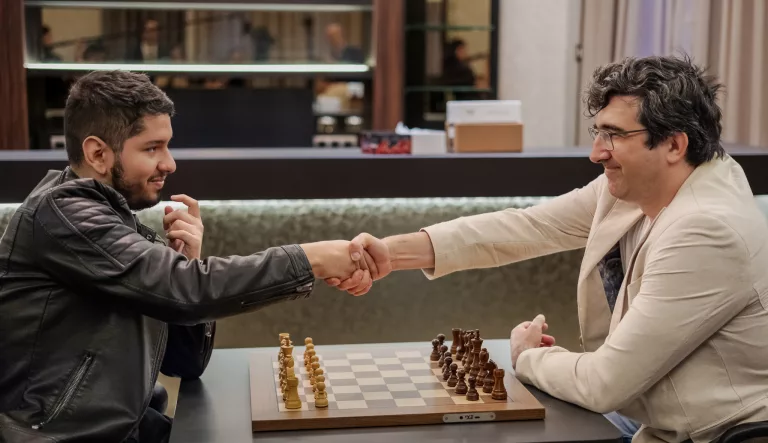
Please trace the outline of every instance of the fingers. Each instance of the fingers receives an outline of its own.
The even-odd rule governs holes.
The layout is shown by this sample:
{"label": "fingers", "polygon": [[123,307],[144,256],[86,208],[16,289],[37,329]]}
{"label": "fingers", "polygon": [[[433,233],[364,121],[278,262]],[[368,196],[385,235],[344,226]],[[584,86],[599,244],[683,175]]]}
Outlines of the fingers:
{"label": "fingers", "polygon": [[163,222],[164,230],[168,230],[171,229],[173,224],[178,221],[183,221],[191,225],[196,227],[201,233],[204,228],[201,220],[195,217],[191,214],[185,211],[179,210],[172,211],[172,212],[166,214],[163,218]]}
{"label": "fingers", "polygon": [[364,276],[365,271],[359,269],[354,272],[350,278],[343,281],[338,285],[338,289],[345,290],[345,291],[359,286]]}
{"label": "fingers", "polygon": [[360,283],[357,288],[354,288],[348,291],[351,295],[358,296],[363,295],[368,292],[371,287],[373,282],[369,271],[364,271],[363,277]]}
{"label": "fingers", "polygon": [[173,240],[180,240],[189,245],[193,245],[198,241],[193,234],[185,230],[170,230],[166,235],[168,239]]}
{"label": "fingers", "polygon": [[200,212],[199,205],[198,201],[184,194],[175,195],[171,196],[171,200],[185,204],[188,208],[188,212],[192,215],[199,218],[200,216]]}
{"label": "fingers", "polygon": [[191,224],[183,220],[175,220],[170,226],[169,231],[180,230],[184,230],[194,235],[199,235],[200,233],[198,227]]}
{"label": "fingers", "polygon": [[378,266],[375,261],[367,251],[363,251],[363,255],[365,264],[367,269],[370,270],[370,275],[373,280],[377,280],[379,275]]}
{"label": "fingers", "polygon": [[544,334],[545,335],[542,335],[540,347],[550,347],[555,345],[555,339],[553,336]]}
{"label": "fingers", "polygon": [[342,281],[338,278],[327,278],[324,282],[330,286],[334,287],[338,286],[341,282]]}
{"label": "fingers", "polygon": [[543,314],[539,314],[533,319],[532,324],[542,328],[545,323],[545,317]]}

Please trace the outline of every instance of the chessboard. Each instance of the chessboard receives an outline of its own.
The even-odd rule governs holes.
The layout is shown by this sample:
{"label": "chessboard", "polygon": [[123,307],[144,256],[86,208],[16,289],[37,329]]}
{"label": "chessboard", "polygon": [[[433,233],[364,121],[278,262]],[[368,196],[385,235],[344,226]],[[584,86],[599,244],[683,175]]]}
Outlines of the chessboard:
{"label": "chessboard", "polygon": [[429,345],[422,348],[401,345],[351,346],[338,350],[324,350],[309,338],[305,338],[305,346],[294,348],[288,333],[280,334],[280,346],[275,355],[253,354],[250,360],[250,379],[252,431],[263,431],[388,426],[448,423],[544,419],[545,409],[515,377],[498,368],[482,344],[478,330],[464,331],[455,328],[453,345],[449,349],[442,334]]}

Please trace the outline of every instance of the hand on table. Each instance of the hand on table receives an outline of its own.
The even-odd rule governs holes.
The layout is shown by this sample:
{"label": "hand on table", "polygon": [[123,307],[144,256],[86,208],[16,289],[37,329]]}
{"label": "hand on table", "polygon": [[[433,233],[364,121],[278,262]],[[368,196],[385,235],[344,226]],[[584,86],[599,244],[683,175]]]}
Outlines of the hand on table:
{"label": "hand on table", "polygon": [[542,333],[549,329],[544,316],[540,314],[535,317],[533,321],[527,321],[520,324],[512,330],[510,340],[510,351],[513,369],[521,353],[525,350],[540,347],[550,347],[555,344],[555,340],[553,336]]}
{"label": "hand on table", "polygon": [[327,278],[326,283],[339,289],[354,295],[362,295],[368,292],[372,286],[373,281],[379,280],[392,272],[392,266],[390,252],[388,247],[385,242],[366,233],[361,233],[349,243],[349,248],[348,253],[353,260],[360,260],[361,266],[368,270],[370,278],[362,280],[359,282],[353,279]]}
{"label": "hand on table", "polygon": [[175,210],[170,206],[166,206],[164,210],[165,214],[163,218],[163,226],[166,236],[169,240],[169,246],[178,252],[184,255],[191,260],[201,258],[202,243],[204,228],[200,214],[199,203],[194,199],[186,195],[171,195],[171,200],[182,203],[187,206],[187,210],[179,209]]}

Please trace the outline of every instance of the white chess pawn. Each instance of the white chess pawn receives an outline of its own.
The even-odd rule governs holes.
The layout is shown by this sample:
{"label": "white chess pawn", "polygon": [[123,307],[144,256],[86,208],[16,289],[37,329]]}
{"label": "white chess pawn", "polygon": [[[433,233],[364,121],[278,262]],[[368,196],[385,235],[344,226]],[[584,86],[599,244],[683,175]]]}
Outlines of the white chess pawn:
{"label": "white chess pawn", "polygon": [[322,369],[317,369],[315,375],[316,385],[315,383],[316,388],[314,396],[315,400],[315,408],[324,408],[328,407],[328,400],[325,383],[324,382],[325,378]]}

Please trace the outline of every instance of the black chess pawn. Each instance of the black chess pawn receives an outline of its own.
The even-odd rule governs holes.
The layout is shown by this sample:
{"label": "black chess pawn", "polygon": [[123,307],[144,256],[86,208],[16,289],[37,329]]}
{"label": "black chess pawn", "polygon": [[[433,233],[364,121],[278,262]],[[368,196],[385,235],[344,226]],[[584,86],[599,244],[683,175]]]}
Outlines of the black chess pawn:
{"label": "black chess pawn", "polygon": [[430,355],[430,360],[433,361],[438,361],[440,356],[438,346],[439,348],[439,340],[437,339],[433,339],[432,342],[433,349],[431,354]]}
{"label": "black chess pawn", "polygon": [[497,367],[496,363],[492,360],[489,360],[486,364],[486,377],[484,381],[483,388],[483,393],[492,393],[493,388],[495,383],[494,375],[494,371]]}
{"label": "black chess pawn", "polygon": [[456,387],[458,382],[458,378],[457,374],[458,366],[455,362],[450,365],[450,376],[447,383],[448,387]]}
{"label": "black chess pawn", "polygon": [[444,344],[446,337],[444,334],[438,334],[436,338],[438,339],[439,343],[440,347],[441,346]]}
{"label": "black chess pawn", "polygon": [[450,373],[450,368],[453,363],[453,359],[450,355],[446,355],[444,364],[445,363],[443,367],[443,379],[444,381],[449,379]]}
{"label": "black chess pawn", "polygon": [[454,392],[459,395],[465,395],[468,391],[468,387],[465,381],[466,372],[463,368],[458,371],[458,383]]}
{"label": "black chess pawn", "polygon": [[476,377],[474,376],[470,376],[469,379],[469,387],[468,391],[466,395],[466,399],[470,401],[478,401],[479,399],[479,394],[476,389]]}
{"label": "black chess pawn", "polygon": [[448,351],[448,346],[446,345],[442,345],[440,349],[440,358],[438,362],[438,367],[442,367],[444,366],[445,358],[451,355]]}

